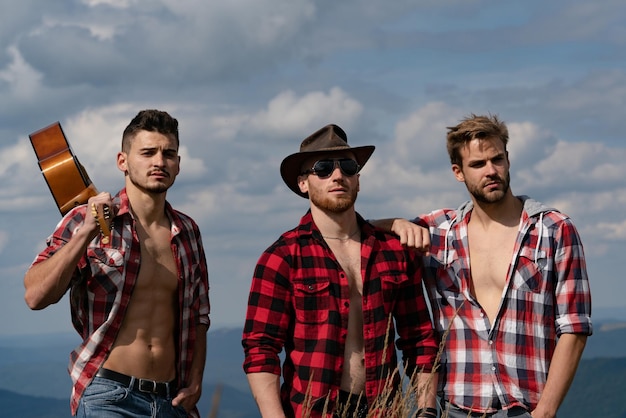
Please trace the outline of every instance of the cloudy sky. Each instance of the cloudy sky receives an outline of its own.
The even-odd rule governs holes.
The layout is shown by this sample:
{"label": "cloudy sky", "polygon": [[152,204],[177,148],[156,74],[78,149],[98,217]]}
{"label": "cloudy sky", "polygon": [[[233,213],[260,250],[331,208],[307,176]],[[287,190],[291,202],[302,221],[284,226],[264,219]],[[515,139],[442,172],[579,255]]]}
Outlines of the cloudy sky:
{"label": "cloudy sky", "polygon": [[232,0],[219,2],[199,0],[0,0],[0,318],[0,335],[71,331],[67,299],[43,311],[30,312],[23,301],[23,274],[61,217],[38,167],[28,134],[59,120],[75,152],[99,190],[115,192],[123,186],[123,176],[114,165],[123,129],[139,109],[156,108],[168,111],[180,121],[182,171],[168,197],[172,204],[195,218],[201,227],[209,264],[213,327],[242,325],[251,274],[259,254],[285,230],[295,226],[309,203],[288,190],[279,176],[279,164],[286,155],[296,152],[303,138],[328,122],[344,127],[352,145],[376,144],[377,150],[362,173],[357,210],[367,218],[416,215],[442,206],[457,207],[467,196],[464,186],[453,179],[445,149],[445,129],[470,113],[496,113],[509,124],[513,193],[528,194],[571,215],[584,241],[595,309],[625,306],[626,282],[622,265],[626,240],[626,146],[623,138],[626,97],[626,5],[622,0],[589,1],[405,0]]}

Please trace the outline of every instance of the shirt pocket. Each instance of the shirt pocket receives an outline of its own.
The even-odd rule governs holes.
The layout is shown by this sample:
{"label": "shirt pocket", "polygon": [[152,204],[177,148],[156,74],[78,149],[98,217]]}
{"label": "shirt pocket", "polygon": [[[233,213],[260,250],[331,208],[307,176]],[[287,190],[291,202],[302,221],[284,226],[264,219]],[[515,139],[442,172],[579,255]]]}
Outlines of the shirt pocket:
{"label": "shirt pocket", "polygon": [[93,290],[100,287],[110,290],[110,284],[113,283],[119,287],[123,280],[124,266],[124,259],[123,255],[119,250],[111,248],[104,248],[96,247],[94,248],[89,248],[87,252],[87,257],[92,274],[92,278],[89,282],[89,288]]}
{"label": "shirt pocket", "polygon": [[429,276],[429,281],[435,283],[438,291],[457,294],[461,292],[458,278],[461,274],[463,267],[462,261],[458,258],[455,250],[451,248],[445,251],[440,249],[436,256],[429,257],[426,266],[425,275]]}
{"label": "shirt pocket", "polygon": [[321,280],[316,279],[309,281],[306,280],[302,281],[294,282],[293,286],[294,290],[294,303],[297,322],[308,324],[322,323],[327,321],[329,316],[330,302],[330,280]]}
{"label": "shirt pocket", "polygon": [[409,278],[406,272],[389,270],[391,271],[384,271],[379,273],[382,285],[384,300],[386,306],[388,306],[387,312],[391,311],[398,297],[398,292],[408,284]]}
{"label": "shirt pocket", "polygon": [[462,292],[461,280],[460,278],[463,274],[463,262],[458,257],[455,249],[448,249],[447,252],[440,250],[436,257],[431,257],[429,264],[430,268],[425,272],[425,281],[427,285],[431,290],[431,297],[436,299],[432,301],[444,309],[451,309],[455,311],[463,305],[465,301],[465,297]]}
{"label": "shirt pocket", "polygon": [[522,248],[520,252],[515,270],[513,273],[512,286],[513,290],[524,292],[541,293],[545,291],[548,285],[546,268],[547,262],[546,252],[541,250],[536,252],[534,248]]}

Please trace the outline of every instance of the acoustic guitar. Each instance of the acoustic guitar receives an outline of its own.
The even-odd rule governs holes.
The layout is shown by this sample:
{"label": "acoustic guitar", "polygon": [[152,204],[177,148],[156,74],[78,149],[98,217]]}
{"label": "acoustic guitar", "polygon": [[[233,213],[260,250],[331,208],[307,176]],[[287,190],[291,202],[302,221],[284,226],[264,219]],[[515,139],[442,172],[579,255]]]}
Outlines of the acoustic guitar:
{"label": "acoustic guitar", "polygon": [[[62,216],[78,205],[86,204],[89,198],[98,194],[98,191],[73,152],[59,122],[56,122],[29,135],[30,140],[38,160],[39,167]],[[106,244],[110,239],[110,226],[108,221],[110,217],[110,209],[106,206],[98,209],[91,207],[92,215],[96,218],[103,236],[102,242]]]}

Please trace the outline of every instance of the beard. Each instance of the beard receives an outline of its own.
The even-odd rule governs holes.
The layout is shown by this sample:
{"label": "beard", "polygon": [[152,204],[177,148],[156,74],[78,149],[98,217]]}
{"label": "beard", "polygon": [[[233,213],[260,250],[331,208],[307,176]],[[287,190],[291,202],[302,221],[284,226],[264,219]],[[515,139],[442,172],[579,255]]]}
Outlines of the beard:
{"label": "beard", "polygon": [[127,172],[128,177],[131,183],[137,188],[142,190],[147,193],[152,194],[161,194],[166,192],[172,186],[173,182],[169,183],[153,182],[149,182],[148,180],[140,181],[133,171],[129,169]]}
{"label": "beard", "polygon": [[506,178],[494,177],[490,180],[496,180],[502,185],[502,189],[490,192],[485,192],[484,188],[478,186],[468,185],[466,184],[468,191],[475,199],[478,202],[489,204],[493,204],[499,202],[505,197],[509,190],[510,186],[510,173],[507,173]]}
{"label": "beard", "polygon": [[353,207],[357,198],[358,190],[355,188],[349,190],[348,194],[343,196],[337,196],[339,197],[325,195],[319,190],[309,190],[309,195],[311,202],[317,207],[325,211],[337,214],[340,214],[345,212]]}

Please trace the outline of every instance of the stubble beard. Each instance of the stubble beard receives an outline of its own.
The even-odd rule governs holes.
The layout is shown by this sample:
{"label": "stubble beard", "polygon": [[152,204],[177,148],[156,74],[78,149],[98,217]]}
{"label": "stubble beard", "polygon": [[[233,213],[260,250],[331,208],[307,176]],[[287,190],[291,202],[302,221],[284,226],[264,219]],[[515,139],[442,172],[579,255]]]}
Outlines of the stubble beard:
{"label": "stubble beard", "polygon": [[168,184],[158,183],[148,183],[147,181],[144,183],[139,182],[134,174],[131,170],[128,170],[127,174],[130,181],[134,186],[150,194],[161,194],[166,193],[168,189],[172,186],[173,182]]}
{"label": "stubble beard", "polygon": [[506,178],[504,180],[499,177],[495,178],[495,180],[498,180],[502,186],[502,190],[500,190],[488,193],[485,193],[483,188],[479,186],[467,186],[468,191],[475,200],[482,203],[491,204],[497,203],[501,201],[505,197],[509,190],[510,186],[510,173],[507,173]]}
{"label": "stubble beard", "polygon": [[319,191],[309,191],[310,200],[314,205],[322,210],[337,214],[341,214],[354,207],[357,196],[357,189],[352,189],[347,196],[331,197],[324,195]]}

